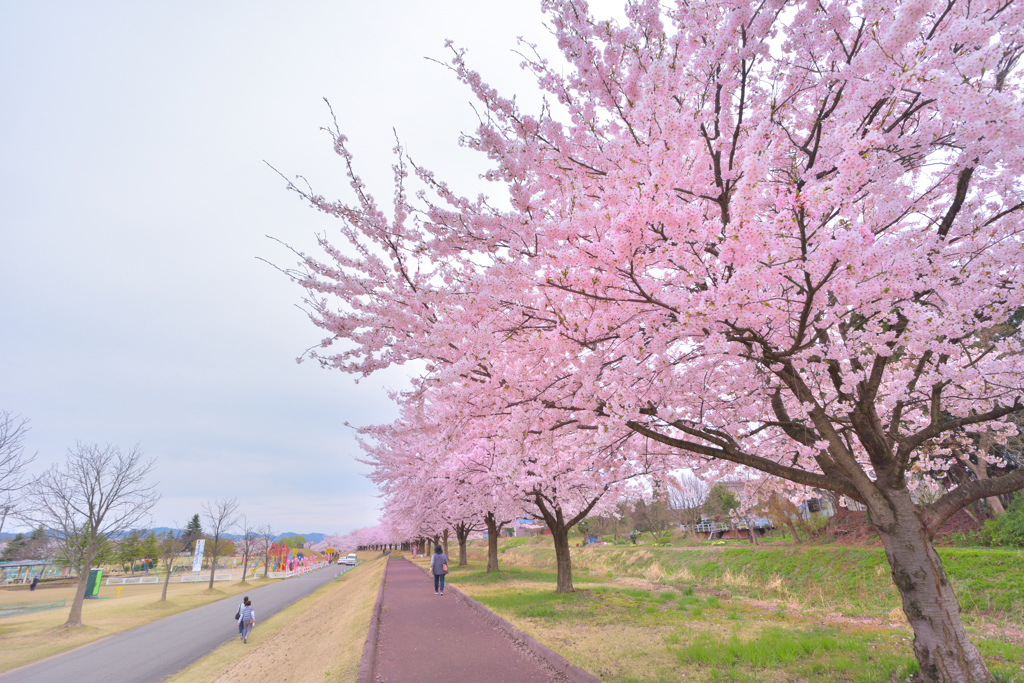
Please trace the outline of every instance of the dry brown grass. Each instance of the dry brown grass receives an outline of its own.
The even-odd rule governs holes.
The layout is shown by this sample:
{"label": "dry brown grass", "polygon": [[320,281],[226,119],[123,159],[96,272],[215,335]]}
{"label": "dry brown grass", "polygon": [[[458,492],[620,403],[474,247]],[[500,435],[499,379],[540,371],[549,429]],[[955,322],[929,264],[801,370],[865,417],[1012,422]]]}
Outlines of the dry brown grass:
{"label": "dry brown grass", "polygon": [[118,593],[118,586],[101,586],[99,600],[86,600],[83,609],[83,626],[75,629],[63,629],[74,594],[75,587],[40,589],[33,592],[21,591],[0,591],[0,604],[27,602],[39,604],[67,601],[67,607],[0,619],[0,671],[6,671],[87,644],[100,638],[131,629],[161,618],[215,601],[273,581],[260,579],[246,583],[217,583],[215,589],[209,591],[204,584],[170,583],[167,602],[159,602],[162,585],[156,584],[126,586]]}
{"label": "dry brown grass", "polygon": [[164,683],[248,683],[262,680],[301,683],[348,682],[355,681],[384,566],[379,552],[359,552],[359,557],[366,562],[347,572],[338,580],[323,586],[257,626],[250,635],[248,645],[232,639],[179,673],[167,679]]}

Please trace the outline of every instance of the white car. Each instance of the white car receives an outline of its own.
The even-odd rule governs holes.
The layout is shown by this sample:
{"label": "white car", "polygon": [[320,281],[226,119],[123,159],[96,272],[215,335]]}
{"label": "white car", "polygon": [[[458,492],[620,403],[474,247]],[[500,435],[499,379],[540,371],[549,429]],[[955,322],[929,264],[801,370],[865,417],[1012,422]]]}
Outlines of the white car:
{"label": "white car", "polygon": [[353,566],[357,563],[357,557],[356,553],[349,553],[346,558],[341,561],[341,563]]}

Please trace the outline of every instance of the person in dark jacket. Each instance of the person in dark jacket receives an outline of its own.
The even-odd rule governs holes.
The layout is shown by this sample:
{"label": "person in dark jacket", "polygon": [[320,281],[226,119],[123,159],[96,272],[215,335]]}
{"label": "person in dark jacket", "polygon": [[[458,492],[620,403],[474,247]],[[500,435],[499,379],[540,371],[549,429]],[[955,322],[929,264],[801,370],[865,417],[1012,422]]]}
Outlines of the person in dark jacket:
{"label": "person in dark jacket", "polygon": [[238,624],[238,630],[240,638],[244,632],[244,627],[243,623],[241,619],[241,615],[242,611],[245,606],[245,602],[248,600],[248,596],[245,596],[242,603],[240,603],[236,611]]}
{"label": "person in dark jacket", "polygon": [[435,545],[435,551],[430,562],[430,568],[434,578],[434,582],[435,594],[444,595],[444,588],[445,576],[447,572],[448,557],[443,553],[441,545]]}

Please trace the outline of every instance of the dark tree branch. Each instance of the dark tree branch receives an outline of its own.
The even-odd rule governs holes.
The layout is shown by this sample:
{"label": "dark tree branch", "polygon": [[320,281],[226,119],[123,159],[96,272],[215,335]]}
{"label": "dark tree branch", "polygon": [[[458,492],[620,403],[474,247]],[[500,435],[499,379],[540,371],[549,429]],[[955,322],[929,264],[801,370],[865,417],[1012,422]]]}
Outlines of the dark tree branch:
{"label": "dark tree branch", "polygon": [[842,477],[819,474],[781,464],[768,459],[750,454],[734,449],[714,448],[665,435],[638,422],[630,420],[625,423],[634,432],[660,443],[711,458],[716,458],[748,466],[770,475],[791,481],[798,484],[833,491],[861,501],[862,497],[850,483]]}
{"label": "dark tree branch", "polygon": [[1011,473],[1002,476],[980,480],[967,481],[946,494],[937,501],[926,507],[922,516],[926,529],[932,537],[946,520],[959,510],[976,501],[985,498],[1013,492],[1024,488],[1024,469],[1018,469]]}

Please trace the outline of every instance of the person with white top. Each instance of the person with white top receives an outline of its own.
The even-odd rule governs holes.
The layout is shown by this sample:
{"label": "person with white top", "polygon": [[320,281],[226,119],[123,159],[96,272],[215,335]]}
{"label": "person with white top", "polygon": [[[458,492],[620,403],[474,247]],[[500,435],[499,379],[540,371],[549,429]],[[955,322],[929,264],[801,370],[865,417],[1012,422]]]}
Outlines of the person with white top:
{"label": "person with white top", "polygon": [[243,602],[243,606],[240,615],[239,623],[243,628],[242,637],[242,642],[246,643],[249,635],[256,622],[255,613],[250,599],[246,597]]}

